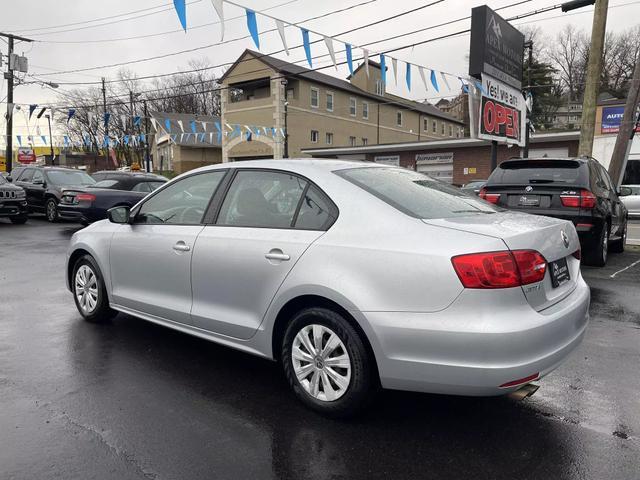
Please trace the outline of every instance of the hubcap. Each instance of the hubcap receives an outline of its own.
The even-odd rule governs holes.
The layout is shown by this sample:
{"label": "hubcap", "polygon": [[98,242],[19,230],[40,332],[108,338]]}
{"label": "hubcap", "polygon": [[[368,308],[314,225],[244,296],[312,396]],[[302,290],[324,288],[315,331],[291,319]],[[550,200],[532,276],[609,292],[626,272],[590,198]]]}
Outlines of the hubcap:
{"label": "hubcap", "polygon": [[332,401],[336,400],[346,393],[350,383],[351,371],[350,357],[344,344],[334,331],[324,326],[315,324],[306,326],[300,330],[294,339],[292,349],[292,361],[295,374],[301,386],[313,397],[322,401]]}
{"label": "hubcap", "polygon": [[79,306],[83,313],[90,314],[94,311],[97,305],[98,294],[97,281],[97,277],[91,268],[86,265],[82,265],[77,271],[75,277],[75,293]]}

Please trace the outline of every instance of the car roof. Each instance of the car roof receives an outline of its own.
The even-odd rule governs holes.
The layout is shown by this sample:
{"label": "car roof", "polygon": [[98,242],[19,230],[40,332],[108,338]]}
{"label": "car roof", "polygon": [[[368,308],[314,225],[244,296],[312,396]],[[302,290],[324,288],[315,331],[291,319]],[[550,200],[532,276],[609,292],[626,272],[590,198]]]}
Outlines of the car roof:
{"label": "car roof", "polygon": [[150,179],[165,180],[167,179],[162,176],[156,174],[144,172],[129,172],[113,170],[101,170],[103,171],[94,172],[93,175],[98,174],[103,174],[115,176],[120,176],[128,178],[138,177]]}
{"label": "car roof", "polygon": [[582,157],[563,157],[565,158],[557,157],[528,157],[526,158],[511,158],[500,163],[526,162],[527,161],[575,161],[581,163],[585,163],[594,159]]}
{"label": "car roof", "polygon": [[232,168],[254,168],[286,170],[299,173],[316,171],[317,172],[329,172],[352,168],[359,168],[368,167],[377,168],[390,167],[387,165],[366,161],[352,161],[329,159],[307,158],[292,158],[290,159],[273,160],[269,159],[221,163],[198,168],[187,173],[207,171],[210,170]]}

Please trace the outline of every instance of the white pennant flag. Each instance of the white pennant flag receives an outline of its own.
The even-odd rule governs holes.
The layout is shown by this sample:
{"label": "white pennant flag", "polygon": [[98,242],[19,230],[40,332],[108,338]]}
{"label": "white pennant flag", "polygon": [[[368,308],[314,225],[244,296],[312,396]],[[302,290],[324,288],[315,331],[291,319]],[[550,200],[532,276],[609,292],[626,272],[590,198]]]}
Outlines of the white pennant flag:
{"label": "white pennant flag", "polygon": [[444,72],[439,72],[441,73],[441,77],[448,90],[451,90],[450,84],[449,83]]}
{"label": "white pennant flag", "polygon": [[210,137],[210,143],[214,144],[213,143],[213,135],[214,135],[212,131],[209,135]]}
{"label": "white pennant flag", "polygon": [[275,19],[276,25],[283,44],[286,54],[289,55],[289,52],[287,44],[286,39],[284,28],[284,23],[280,20]]}
{"label": "white pennant flag", "polygon": [[268,135],[269,133],[269,131],[267,127],[262,127],[264,132],[264,135]]}
{"label": "white pennant flag", "polygon": [[127,115],[121,115],[121,118],[123,129],[127,130]]}
{"label": "white pennant flag", "polygon": [[335,53],[332,38],[325,36],[324,37],[324,41],[326,45],[333,62],[335,68],[337,71],[337,66]]}
{"label": "white pennant flag", "polygon": [[211,0],[213,6],[220,20],[221,36],[221,42],[224,38],[224,17],[223,4],[223,0]]}
{"label": "white pennant flag", "polygon": [[235,130],[234,129],[231,125],[232,124],[226,123],[225,122],[225,126],[231,131]]}
{"label": "white pennant flag", "polygon": [[369,76],[369,51],[366,49],[362,49],[364,58],[365,68],[366,74],[368,78]]}
{"label": "white pennant flag", "polygon": [[426,90],[429,91],[426,78],[425,76],[424,69],[423,67],[419,66],[419,72],[424,85]]}
{"label": "white pennant flag", "polygon": [[392,60],[392,64],[394,79],[396,87],[398,83],[397,78],[397,59],[392,57],[391,60]]}
{"label": "white pennant flag", "polygon": [[150,120],[153,128],[156,132],[158,130],[156,122],[156,119],[153,117],[150,118]]}
{"label": "white pennant flag", "polygon": [[93,124],[93,121],[95,117],[95,113],[91,112],[87,112],[87,114],[89,126],[90,128]]}
{"label": "white pennant flag", "polygon": [[183,122],[182,120],[178,120],[177,122],[180,128],[182,133],[184,133],[184,127]]}
{"label": "white pennant flag", "polygon": [[206,131],[206,123],[208,122],[204,121],[201,121],[202,128],[205,133]]}

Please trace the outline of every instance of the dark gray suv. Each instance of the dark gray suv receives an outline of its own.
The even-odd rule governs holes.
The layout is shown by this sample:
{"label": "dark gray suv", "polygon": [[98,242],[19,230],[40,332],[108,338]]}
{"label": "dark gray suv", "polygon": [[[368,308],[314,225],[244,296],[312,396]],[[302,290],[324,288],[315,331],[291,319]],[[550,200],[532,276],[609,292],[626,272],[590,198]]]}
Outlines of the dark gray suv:
{"label": "dark gray suv", "polygon": [[13,224],[24,224],[27,220],[27,204],[25,191],[20,187],[9,183],[5,177],[0,174],[0,218],[9,218]]}

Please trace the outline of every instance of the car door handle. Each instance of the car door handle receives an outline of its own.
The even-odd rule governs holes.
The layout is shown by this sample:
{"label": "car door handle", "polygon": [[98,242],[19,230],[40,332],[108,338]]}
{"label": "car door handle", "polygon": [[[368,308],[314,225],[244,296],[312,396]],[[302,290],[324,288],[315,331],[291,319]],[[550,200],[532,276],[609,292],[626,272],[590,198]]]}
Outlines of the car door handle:
{"label": "car door handle", "polygon": [[185,252],[190,251],[190,246],[185,243],[186,242],[180,241],[173,246],[173,248],[176,252],[177,251]]}
{"label": "car door handle", "polygon": [[269,260],[288,261],[290,260],[290,256],[286,254],[283,253],[282,250],[278,249],[272,249],[271,251],[266,254],[265,253],[265,258]]}

